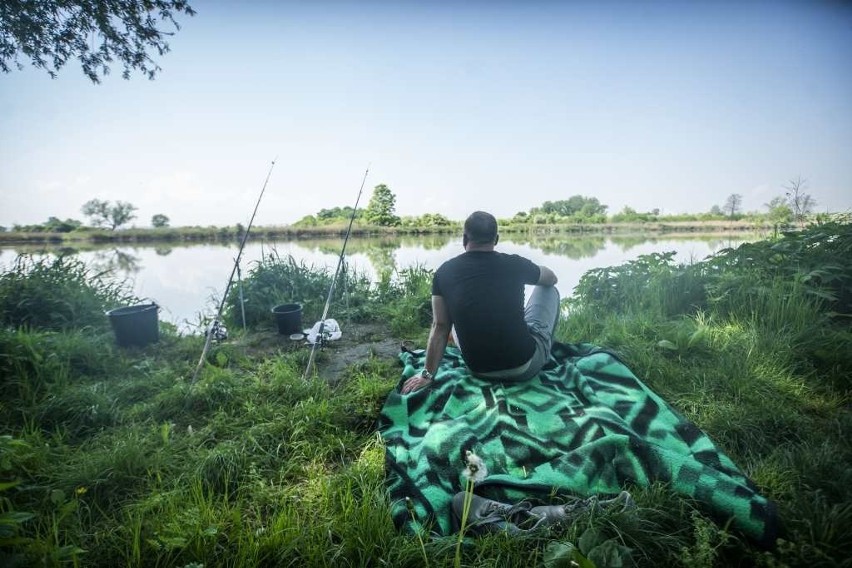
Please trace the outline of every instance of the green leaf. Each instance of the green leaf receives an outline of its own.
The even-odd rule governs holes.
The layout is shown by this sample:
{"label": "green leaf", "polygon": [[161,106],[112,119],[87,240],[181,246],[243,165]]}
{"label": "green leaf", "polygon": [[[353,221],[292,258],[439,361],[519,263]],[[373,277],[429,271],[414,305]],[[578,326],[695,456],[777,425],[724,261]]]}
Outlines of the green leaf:
{"label": "green leaf", "polygon": [[545,568],[570,568],[576,548],[571,542],[565,542],[551,541],[546,548],[543,556]]}
{"label": "green leaf", "polygon": [[55,505],[61,505],[65,500],[65,492],[59,489],[55,489],[50,491],[50,501]]}
{"label": "green leaf", "polygon": [[612,538],[603,542],[589,551],[588,556],[599,568],[623,568],[624,566],[632,564],[630,555],[631,549],[627,547],[620,545],[616,539]]}
{"label": "green leaf", "polygon": [[816,289],[812,289],[807,292],[815,296],[832,302],[837,300],[837,296],[830,292],[824,290]]}
{"label": "green leaf", "polygon": [[4,491],[14,487],[20,484],[21,482],[19,479],[18,481],[6,482],[0,482],[0,491]]}
{"label": "green leaf", "polygon": [[0,525],[16,525],[21,524],[35,517],[34,513],[14,511],[0,513]]}
{"label": "green leaf", "polygon": [[605,536],[599,529],[592,527],[588,529],[581,535],[578,543],[580,551],[587,556],[591,550],[606,540]]}
{"label": "green leaf", "polygon": [[571,542],[565,542],[551,541],[545,549],[544,558],[544,566],[547,568],[598,568],[595,564],[584,556],[581,553]]}

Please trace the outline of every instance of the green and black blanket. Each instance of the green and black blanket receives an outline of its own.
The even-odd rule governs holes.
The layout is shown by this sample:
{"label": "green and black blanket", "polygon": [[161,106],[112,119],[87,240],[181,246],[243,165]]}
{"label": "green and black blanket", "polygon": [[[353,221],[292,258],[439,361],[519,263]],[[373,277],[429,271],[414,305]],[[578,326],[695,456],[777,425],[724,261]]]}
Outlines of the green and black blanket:
{"label": "green and black blanket", "polygon": [[[695,499],[720,520],[733,519],[731,525],[765,547],[774,544],[778,525],[775,505],[759,494],[754,485],[708,437],[641,382],[617,357],[589,344],[555,344],[551,361],[537,377],[522,383],[486,381],[472,377],[457,348],[448,347],[432,387],[402,396],[397,388],[387,397],[380,420],[380,430],[386,446],[387,477],[396,527],[416,530],[425,523],[440,535],[452,532],[451,498],[465,487],[463,473],[465,452],[471,450],[484,460],[489,475],[476,485],[475,493],[507,503],[529,498],[546,500],[554,494],[578,495],[615,494],[632,485],[646,486],[655,481],[668,483],[674,491]],[[400,384],[423,368],[424,351],[401,353],[405,367]]]}

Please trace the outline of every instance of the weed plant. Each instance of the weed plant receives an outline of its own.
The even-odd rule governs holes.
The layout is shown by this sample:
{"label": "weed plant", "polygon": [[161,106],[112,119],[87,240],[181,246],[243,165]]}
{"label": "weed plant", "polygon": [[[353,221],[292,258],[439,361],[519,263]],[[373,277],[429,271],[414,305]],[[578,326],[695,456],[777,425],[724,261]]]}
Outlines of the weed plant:
{"label": "weed plant", "polygon": [[102,329],[108,324],[103,311],[113,308],[137,302],[123,282],[117,282],[107,273],[92,273],[85,263],[72,257],[59,256],[55,258],[20,255],[9,270],[0,275],[0,325],[7,327],[27,327],[43,330],[77,329],[87,327]]}
{"label": "weed plant", "polygon": [[[242,282],[242,291],[247,328],[268,327],[275,324],[271,311],[274,306],[293,303],[302,305],[302,319],[307,328],[322,315],[334,273],[326,268],[317,268],[304,262],[298,262],[291,256],[282,257],[274,250],[252,266],[247,276]],[[362,315],[370,284],[367,278],[350,270],[349,266],[344,263],[337,279],[331,301],[335,309],[332,313],[358,317]],[[240,306],[240,292],[236,285],[231,288],[225,304],[225,322],[235,327],[243,322]]]}
{"label": "weed plant", "polygon": [[[0,566],[454,566],[457,538],[399,534],[392,525],[384,480],[384,449],[374,426],[386,395],[400,380],[397,361],[370,356],[350,363],[342,379],[333,385],[316,376],[303,380],[304,352],[266,344],[250,333],[236,342],[217,344],[194,386],[188,381],[204,338],[163,333],[159,343],[141,349],[119,350],[96,321],[114,298],[102,290],[57,320],[20,311],[0,328]],[[569,526],[526,537],[495,535],[460,541],[458,563],[463,566],[561,566],[602,542],[618,554],[596,556],[596,566],[852,566],[852,458],[849,378],[852,374],[849,287],[852,277],[850,226],[825,225],[722,253],[703,262],[683,266],[664,254],[585,275],[556,332],[562,341],[590,341],[619,351],[638,376],[710,435],[780,508],[787,532],[775,551],[761,551],[703,514],[700,504],[672,494],[664,485],[630,489],[639,507],[631,511],[588,511]],[[358,314],[426,339],[431,272],[416,268],[389,275],[375,286],[346,275],[359,294]],[[317,315],[328,288],[329,274],[276,257],[265,260],[245,282],[256,325],[263,326],[274,303],[305,302],[306,319]],[[11,307],[49,281],[42,266],[0,276],[0,304]],[[51,276],[87,298],[100,280],[77,265],[74,277]]]}

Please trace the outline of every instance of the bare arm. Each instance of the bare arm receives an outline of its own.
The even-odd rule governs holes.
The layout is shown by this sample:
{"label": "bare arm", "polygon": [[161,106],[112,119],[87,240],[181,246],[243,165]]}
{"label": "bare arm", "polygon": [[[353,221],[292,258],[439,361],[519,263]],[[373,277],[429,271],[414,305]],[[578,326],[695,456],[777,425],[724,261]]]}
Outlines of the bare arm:
{"label": "bare arm", "polygon": [[[450,314],[443,297],[432,295],[432,302],[433,318],[426,352],[425,369],[433,375],[436,371],[444,354],[452,324]],[[420,373],[406,380],[401,389],[401,393],[406,394],[429,385],[431,380],[422,376]]]}
{"label": "bare arm", "polygon": [[546,286],[554,286],[558,282],[558,278],[552,270],[544,266],[539,266],[540,270],[540,276],[537,285]]}

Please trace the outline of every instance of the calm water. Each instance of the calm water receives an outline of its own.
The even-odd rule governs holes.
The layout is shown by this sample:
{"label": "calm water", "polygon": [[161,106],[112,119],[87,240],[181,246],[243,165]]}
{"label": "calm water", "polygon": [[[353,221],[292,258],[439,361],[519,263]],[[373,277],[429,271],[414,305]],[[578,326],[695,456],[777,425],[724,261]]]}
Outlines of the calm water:
{"label": "calm water", "polygon": [[[203,244],[184,246],[107,247],[76,251],[78,257],[97,270],[109,269],[116,278],[128,280],[137,296],[156,301],[162,308],[160,319],[177,324],[184,331],[194,331],[202,315],[215,312],[217,302],[223,292],[237,255],[238,245]],[[699,260],[724,248],[736,247],[750,238],[746,236],[675,238],[650,238],[646,236],[560,236],[543,238],[508,236],[502,237],[497,250],[524,256],[555,271],[559,278],[558,288],[563,297],[570,296],[583,273],[594,268],[617,265],[649,253],[674,251],[679,261]],[[427,236],[418,238],[372,239],[351,239],[347,247],[347,259],[351,266],[375,279],[378,271],[420,265],[434,269],[444,261],[463,251],[460,237]],[[317,267],[324,266],[334,270],[343,239],[278,242],[254,242],[246,245],[241,263],[244,277],[263,255],[275,251],[281,256],[292,255],[295,259]],[[38,254],[58,254],[63,249],[2,248],[0,252],[0,267],[7,268],[21,251]]]}

